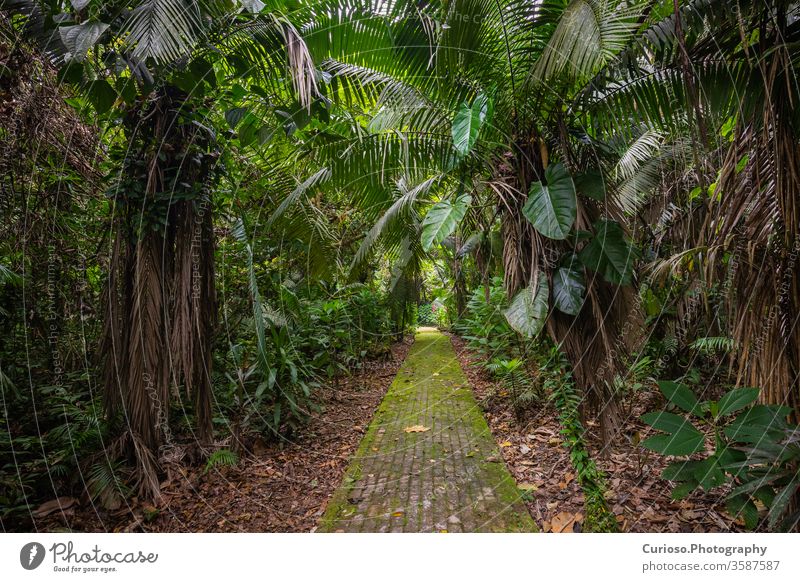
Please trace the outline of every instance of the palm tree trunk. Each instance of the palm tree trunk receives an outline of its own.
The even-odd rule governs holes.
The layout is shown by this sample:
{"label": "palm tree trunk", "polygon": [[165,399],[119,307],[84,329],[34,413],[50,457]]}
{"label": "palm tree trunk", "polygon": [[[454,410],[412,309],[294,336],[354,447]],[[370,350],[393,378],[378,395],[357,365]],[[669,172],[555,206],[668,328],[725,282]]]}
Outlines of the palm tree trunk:
{"label": "palm tree trunk", "polygon": [[[216,153],[206,154],[199,165],[193,162],[205,143],[197,128],[177,118],[186,96],[168,87],[153,97],[143,114],[148,118],[147,127],[137,127],[138,111],[129,117],[134,121],[127,126],[129,142],[117,199],[120,207],[107,285],[105,332],[101,349],[105,359],[105,409],[108,416],[121,412],[126,427],[121,446],[136,465],[140,495],[156,499],[159,495],[159,450],[165,445],[175,445],[169,426],[170,398],[181,398],[181,386],[194,410],[196,421],[196,440],[202,447],[212,440],[211,403],[211,346],[216,320],[216,297],[214,279],[214,238],[210,194]],[[196,184],[204,185],[200,191],[181,191]],[[136,184],[146,183],[143,194],[134,188]],[[189,161],[190,143],[194,159]]]}

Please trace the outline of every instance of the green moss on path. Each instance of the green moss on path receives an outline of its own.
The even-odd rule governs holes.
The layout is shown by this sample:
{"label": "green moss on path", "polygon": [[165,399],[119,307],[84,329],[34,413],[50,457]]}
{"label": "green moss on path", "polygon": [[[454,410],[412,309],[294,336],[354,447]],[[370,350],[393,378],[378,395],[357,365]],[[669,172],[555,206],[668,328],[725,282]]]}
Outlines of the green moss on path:
{"label": "green moss on path", "polygon": [[[390,532],[527,532],[536,531],[536,525],[527,511],[515,482],[505,465],[448,338],[435,329],[421,328],[404,364],[399,371],[351,462],[341,485],[332,498],[320,523],[319,531]],[[412,432],[405,429],[422,426],[423,432]]]}

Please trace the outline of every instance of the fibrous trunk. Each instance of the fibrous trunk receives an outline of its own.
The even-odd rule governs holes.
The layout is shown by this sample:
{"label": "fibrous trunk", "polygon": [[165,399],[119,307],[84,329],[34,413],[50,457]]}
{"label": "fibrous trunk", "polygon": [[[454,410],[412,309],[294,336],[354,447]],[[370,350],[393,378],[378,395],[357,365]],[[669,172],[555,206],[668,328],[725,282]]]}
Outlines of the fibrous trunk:
{"label": "fibrous trunk", "polygon": [[105,407],[108,415],[120,414],[125,426],[121,446],[136,463],[140,493],[158,498],[158,460],[163,447],[175,445],[169,426],[170,401],[185,394],[196,416],[197,440],[202,446],[211,440],[211,342],[215,323],[214,250],[212,215],[209,191],[215,155],[208,152],[195,127],[180,122],[177,117],[184,95],[166,89],[153,97],[143,113],[149,117],[147,125],[136,125],[134,114],[128,129],[128,155],[122,162],[123,169],[116,194],[115,239],[113,243],[107,288],[105,332],[101,351],[105,358]]}

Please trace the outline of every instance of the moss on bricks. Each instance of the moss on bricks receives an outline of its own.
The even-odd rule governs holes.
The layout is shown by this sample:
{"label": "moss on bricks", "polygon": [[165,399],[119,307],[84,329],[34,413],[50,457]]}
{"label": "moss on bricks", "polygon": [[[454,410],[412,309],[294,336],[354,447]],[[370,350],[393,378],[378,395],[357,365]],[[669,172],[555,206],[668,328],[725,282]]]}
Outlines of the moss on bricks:
{"label": "moss on bricks", "polygon": [[[448,338],[437,330],[419,330],[416,340],[379,408],[346,473],[341,486],[333,495],[317,531],[391,531],[437,531],[447,528],[448,519],[457,519],[472,531],[537,532],[535,523],[527,511],[515,482],[505,465]],[[423,432],[406,432],[406,428],[418,425],[424,426]]]}

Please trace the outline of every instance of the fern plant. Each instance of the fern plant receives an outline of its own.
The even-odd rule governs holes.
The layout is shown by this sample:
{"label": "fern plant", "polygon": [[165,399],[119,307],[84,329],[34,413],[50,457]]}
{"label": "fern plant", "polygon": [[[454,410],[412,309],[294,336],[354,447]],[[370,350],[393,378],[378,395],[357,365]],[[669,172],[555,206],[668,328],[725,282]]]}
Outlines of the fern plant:
{"label": "fern plant", "polygon": [[542,372],[548,375],[548,383],[551,388],[551,399],[557,408],[565,446],[570,450],[570,459],[580,485],[584,492],[586,515],[584,530],[591,532],[617,532],[618,526],[614,514],[609,510],[605,497],[606,486],[605,477],[589,454],[584,438],[585,430],[580,420],[579,407],[582,399],[573,382],[564,356],[554,347],[548,360],[542,368]]}
{"label": "fern plant", "polygon": [[207,474],[211,470],[226,466],[235,466],[239,461],[239,457],[235,452],[228,449],[218,449],[210,454],[207,460],[203,474]]}
{"label": "fern plant", "polygon": [[689,345],[690,348],[699,352],[705,355],[724,354],[730,353],[734,349],[735,345],[734,341],[731,337],[717,336],[699,337]]}
{"label": "fern plant", "polygon": [[507,359],[501,359],[495,358],[486,365],[488,371],[500,379],[504,387],[511,397],[513,409],[516,417],[520,419],[524,410],[532,404],[541,400],[542,395],[536,384],[530,378],[524,366],[523,360],[519,358]]}

